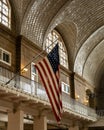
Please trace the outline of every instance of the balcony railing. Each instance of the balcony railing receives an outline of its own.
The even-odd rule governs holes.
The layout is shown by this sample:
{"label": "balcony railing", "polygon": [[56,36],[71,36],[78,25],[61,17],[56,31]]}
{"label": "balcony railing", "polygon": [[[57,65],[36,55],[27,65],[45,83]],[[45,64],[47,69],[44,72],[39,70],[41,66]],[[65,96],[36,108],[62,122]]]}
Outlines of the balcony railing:
{"label": "balcony railing", "polygon": [[[32,96],[34,96],[40,99],[41,100],[45,100],[43,101],[49,102],[47,95],[43,86],[40,84],[29,79],[22,76],[16,75],[18,76],[15,76],[8,85],[15,89],[15,88],[22,91],[22,93],[29,94]],[[62,95],[62,99],[64,110],[65,111],[76,115],[84,118],[90,120],[95,121],[97,120],[97,116],[95,110],[92,109],[80,103],[73,99],[68,95],[64,93]],[[9,81],[12,77],[14,77],[15,74],[12,72],[2,67],[0,67],[0,84],[4,84]]]}

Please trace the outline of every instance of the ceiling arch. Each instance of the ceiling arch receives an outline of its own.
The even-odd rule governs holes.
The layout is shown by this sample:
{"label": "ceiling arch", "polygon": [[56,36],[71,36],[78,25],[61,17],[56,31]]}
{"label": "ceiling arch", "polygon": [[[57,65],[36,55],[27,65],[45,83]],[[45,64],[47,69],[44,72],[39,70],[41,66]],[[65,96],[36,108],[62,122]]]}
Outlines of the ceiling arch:
{"label": "ceiling arch", "polygon": [[[87,79],[92,83],[94,84],[96,77],[94,76],[98,73],[99,73],[99,77],[101,73],[96,71],[102,71],[103,65],[102,66],[98,65],[96,65],[96,62],[92,62],[95,63],[95,65],[92,66],[95,67],[94,72],[90,71],[89,70],[90,65],[88,62],[93,61],[93,58],[100,56],[96,59],[101,59],[103,60],[103,57],[101,58],[100,55],[104,55],[100,52],[100,47],[102,47],[104,43],[102,42],[104,38],[103,33],[104,35],[104,0],[94,0],[90,1],[86,0],[37,0],[9,0],[14,3],[15,3],[16,7],[15,8],[17,9],[16,13],[18,17],[16,17],[17,25],[21,33],[19,34],[24,36],[34,43],[41,47],[45,41],[46,38],[48,34],[51,30],[56,29],[61,35],[65,43],[68,52],[69,58],[69,62],[71,70],[73,71],[73,67],[75,72]],[[104,61],[98,60],[100,64],[102,62]],[[93,78],[89,75],[93,75],[94,77]],[[100,53],[98,55],[94,54],[96,53]],[[93,81],[90,81],[91,77]],[[100,66],[100,70],[98,66]]]}
{"label": "ceiling arch", "polygon": [[103,56],[102,54],[104,47],[104,40],[103,42],[104,36],[103,37],[104,31],[104,26],[101,27],[92,34],[85,42],[81,47],[78,53],[77,54],[75,61],[74,67],[74,71],[91,83],[93,86],[94,84],[94,80],[95,74],[98,68],[98,67],[101,63],[104,58],[104,54]]}
{"label": "ceiling arch", "polygon": [[96,85],[96,92],[97,92],[104,86],[101,86],[101,82],[102,82],[104,82],[104,80],[102,81],[101,81],[102,79],[103,76],[104,78],[103,74],[104,76],[104,60],[103,58],[102,63],[99,64],[101,65],[99,65],[97,70],[95,74],[94,81]]}
{"label": "ceiling arch", "polygon": [[74,65],[73,60],[74,56],[72,55],[75,50],[76,37],[77,33],[77,27],[76,26],[73,22],[65,21],[62,23],[61,22],[58,26],[57,25],[55,29],[59,32],[60,32],[61,35],[64,41],[65,45],[67,49],[68,55],[69,66],[70,70],[73,70],[73,63]]}
{"label": "ceiling arch", "polygon": [[89,80],[89,84],[90,83],[95,86],[96,86],[95,82],[94,81],[96,72],[98,68],[101,64],[104,58],[104,54],[103,56],[102,54],[104,50],[104,40],[102,40],[93,50],[90,54],[86,61],[85,65],[83,69],[83,78],[85,78],[88,82]]}
{"label": "ceiling arch", "polygon": [[52,0],[40,0],[38,1],[34,1],[33,5],[31,6],[30,11],[29,11],[27,16],[26,16],[25,20],[23,20],[21,32],[21,34],[25,36],[34,43],[40,45],[38,46],[42,46],[44,40],[44,36],[48,26],[49,26],[50,23],[53,18],[64,4],[65,4],[67,0],[56,0],[58,1]]}
{"label": "ceiling arch", "polygon": [[[34,1],[29,11],[28,10],[28,15],[25,16],[23,21],[21,30],[21,34],[25,36],[34,43],[39,45],[40,47],[45,41],[46,37],[50,31],[54,29],[55,28],[60,26],[60,30],[62,32],[63,27],[59,25],[61,25],[61,23],[64,23],[65,25],[64,21],[70,22],[71,21],[75,24],[77,29],[77,33],[76,37],[73,37],[73,39],[75,38],[76,43],[71,47],[75,50],[71,55],[75,58],[79,49],[86,40],[92,33],[92,32],[96,30],[101,26],[103,25],[104,19],[103,21],[104,7],[104,1],[102,0],[96,0],[96,5],[94,1],[80,0],[57,0],[57,2],[54,0],[45,0],[39,1],[41,0],[38,1]],[[71,42],[66,43],[69,44],[68,46],[70,46],[70,43]],[[70,53],[72,49],[70,49]],[[67,30],[68,31],[69,27]],[[74,58],[73,61],[74,63]]]}

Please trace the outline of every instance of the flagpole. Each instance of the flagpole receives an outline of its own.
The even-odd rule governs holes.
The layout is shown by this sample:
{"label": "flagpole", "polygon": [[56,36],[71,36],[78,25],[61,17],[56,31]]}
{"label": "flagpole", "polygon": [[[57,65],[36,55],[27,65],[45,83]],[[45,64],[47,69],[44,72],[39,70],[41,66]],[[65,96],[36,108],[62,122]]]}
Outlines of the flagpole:
{"label": "flagpole", "polygon": [[34,57],[33,58],[30,62],[26,65],[19,71],[10,79],[4,84],[7,85],[16,77],[18,73],[24,70],[24,68],[26,68],[29,64],[30,66],[31,62],[33,62],[35,60],[45,52],[46,50],[47,49],[51,46],[52,46],[52,44],[56,42],[58,39],[55,40],[55,41],[46,48],[45,49],[45,50],[42,50],[39,54]]}

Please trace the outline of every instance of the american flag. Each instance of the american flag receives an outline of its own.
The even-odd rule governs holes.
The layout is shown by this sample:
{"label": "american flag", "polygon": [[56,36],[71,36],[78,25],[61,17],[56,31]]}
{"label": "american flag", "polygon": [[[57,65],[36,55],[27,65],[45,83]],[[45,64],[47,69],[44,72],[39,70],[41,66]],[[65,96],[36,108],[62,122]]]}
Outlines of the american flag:
{"label": "american flag", "polygon": [[55,46],[47,56],[48,57],[43,58],[40,62],[38,62],[35,66],[38,71],[40,77],[47,94],[53,110],[55,117],[58,123],[61,119],[62,109],[62,94],[60,80],[60,76],[59,71],[60,67],[59,56],[59,48],[57,43]]}

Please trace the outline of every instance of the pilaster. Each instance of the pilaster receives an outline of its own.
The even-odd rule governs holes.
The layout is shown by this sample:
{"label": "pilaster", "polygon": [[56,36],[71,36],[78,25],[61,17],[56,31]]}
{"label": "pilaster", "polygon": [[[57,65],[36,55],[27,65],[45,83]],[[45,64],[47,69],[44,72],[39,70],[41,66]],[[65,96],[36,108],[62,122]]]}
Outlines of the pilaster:
{"label": "pilaster", "polygon": [[47,130],[47,120],[46,116],[42,116],[40,117],[34,117],[34,119],[33,130]]}
{"label": "pilaster", "polygon": [[21,110],[19,110],[15,112],[9,112],[8,115],[8,126],[7,130],[23,130],[23,125],[24,125],[23,121],[24,117],[24,112]]}

